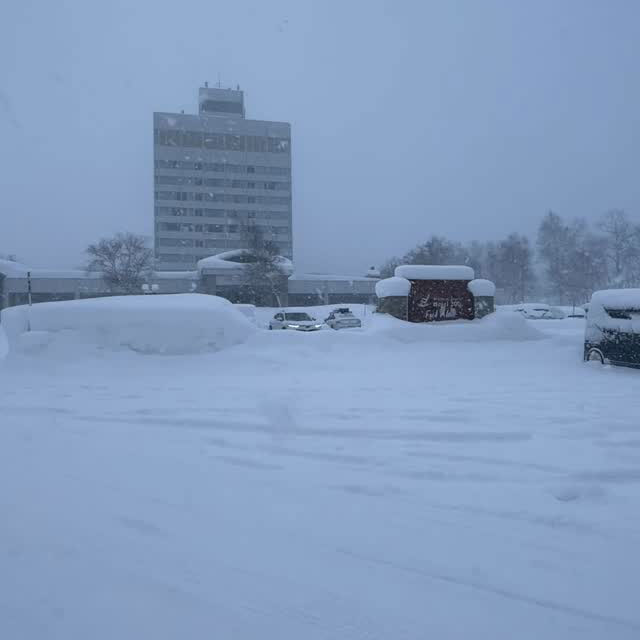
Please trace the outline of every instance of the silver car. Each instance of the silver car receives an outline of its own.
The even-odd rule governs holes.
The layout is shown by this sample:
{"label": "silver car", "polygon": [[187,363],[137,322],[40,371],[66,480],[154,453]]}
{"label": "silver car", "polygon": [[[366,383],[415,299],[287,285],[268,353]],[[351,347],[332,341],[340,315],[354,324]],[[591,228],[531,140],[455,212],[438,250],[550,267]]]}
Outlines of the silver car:
{"label": "silver car", "polygon": [[322,328],[323,324],[308,314],[303,312],[283,312],[276,313],[269,323],[269,330],[285,330],[308,331],[316,331]]}
{"label": "silver car", "polygon": [[356,328],[362,327],[360,319],[356,318],[348,308],[338,308],[333,310],[325,320],[326,324],[333,329]]}

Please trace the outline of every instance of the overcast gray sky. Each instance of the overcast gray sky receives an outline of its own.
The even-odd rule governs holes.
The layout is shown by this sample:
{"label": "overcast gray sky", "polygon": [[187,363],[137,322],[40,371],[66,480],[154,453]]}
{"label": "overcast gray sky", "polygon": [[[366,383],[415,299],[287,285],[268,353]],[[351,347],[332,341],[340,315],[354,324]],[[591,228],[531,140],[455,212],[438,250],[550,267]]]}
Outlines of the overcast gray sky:
{"label": "overcast gray sky", "polygon": [[32,266],[70,267],[82,265],[84,246],[99,237],[125,229],[152,235],[152,111],[197,111],[197,89],[206,80],[244,88],[248,117],[292,122],[294,178],[294,251],[298,270],[358,273],[436,233],[462,240],[499,238],[514,230],[534,234],[538,219],[549,207],[564,215],[594,217],[615,206],[640,219],[640,2],[629,0],[415,1],[193,0],[166,2],[159,0],[7,0],[0,13],[0,253],[13,253]]}

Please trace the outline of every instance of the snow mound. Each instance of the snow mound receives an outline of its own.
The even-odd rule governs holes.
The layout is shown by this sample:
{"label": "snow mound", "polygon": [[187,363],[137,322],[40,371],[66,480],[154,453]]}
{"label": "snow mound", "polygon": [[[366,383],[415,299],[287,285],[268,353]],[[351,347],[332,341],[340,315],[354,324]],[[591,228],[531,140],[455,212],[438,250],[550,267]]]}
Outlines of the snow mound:
{"label": "snow mound", "polygon": [[394,276],[389,278],[384,279],[377,282],[375,288],[376,296],[379,298],[406,296],[410,293],[411,284],[409,280],[403,277]]}
{"label": "snow mound", "polygon": [[[2,322],[11,352],[34,354],[52,350],[64,356],[79,351],[132,351],[144,354],[159,354],[176,355],[216,351],[245,341],[256,328],[228,301],[220,297],[198,294],[177,294],[150,296],[128,296],[46,303],[9,308],[2,311]],[[31,331],[26,332],[30,319]]]}
{"label": "snow mound", "polygon": [[484,279],[475,279],[468,283],[467,287],[474,297],[491,297],[495,296],[496,289],[495,285],[492,281]]}
{"label": "snow mound", "polygon": [[519,314],[495,312],[480,319],[438,322],[430,323],[410,323],[385,314],[376,314],[370,324],[368,332],[400,342],[409,343],[433,341],[440,342],[460,342],[523,341],[544,339],[545,335],[530,324]]}
{"label": "snow mound", "polygon": [[0,360],[4,359],[8,353],[9,348],[7,338],[4,329],[0,324]]}
{"label": "snow mound", "polygon": [[471,267],[455,265],[401,265],[395,268],[395,276],[402,277],[412,280],[474,280],[474,271]]}

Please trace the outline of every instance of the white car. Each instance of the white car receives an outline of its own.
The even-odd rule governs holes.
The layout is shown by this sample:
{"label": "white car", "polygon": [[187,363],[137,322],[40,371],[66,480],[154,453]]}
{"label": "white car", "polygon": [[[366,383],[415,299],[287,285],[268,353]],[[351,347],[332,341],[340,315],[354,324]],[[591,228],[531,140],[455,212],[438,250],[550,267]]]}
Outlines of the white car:
{"label": "white car", "polygon": [[285,330],[308,331],[316,331],[322,329],[323,324],[308,314],[303,312],[283,312],[276,313],[269,323],[269,330]]}
{"label": "white car", "polygon": [[325,319],[325,323],[332,329],[337,329],[361,327],[361,323],[360,319],[356,318],[348,308],[337,308],[332,311],[329,316]]}

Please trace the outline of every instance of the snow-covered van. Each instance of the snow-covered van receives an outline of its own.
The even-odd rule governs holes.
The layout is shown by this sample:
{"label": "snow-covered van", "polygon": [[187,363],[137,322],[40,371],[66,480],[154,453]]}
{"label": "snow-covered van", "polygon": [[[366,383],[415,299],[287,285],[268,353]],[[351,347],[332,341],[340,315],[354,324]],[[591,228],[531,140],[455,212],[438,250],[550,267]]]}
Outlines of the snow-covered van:
{"label": "snow-covered van", "polygon": [[588,310],[586,324],[584,350],[584,360],[640,368],[640,289],[601,290],[593,294]]}

